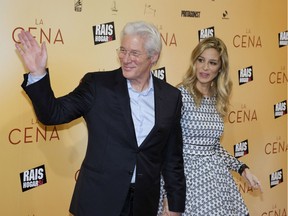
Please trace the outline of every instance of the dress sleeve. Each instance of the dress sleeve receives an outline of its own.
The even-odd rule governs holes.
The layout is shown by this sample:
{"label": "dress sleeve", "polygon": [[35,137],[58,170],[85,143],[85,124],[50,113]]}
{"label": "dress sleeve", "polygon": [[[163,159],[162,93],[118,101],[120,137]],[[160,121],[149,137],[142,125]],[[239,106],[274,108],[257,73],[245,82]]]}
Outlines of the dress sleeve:
{"label": "dress sleeve", "polygon": [[233,156],[225,149],[224,148],[220,143],[220,141],[218,141],[218,142],[215,146],[215,150],[217,154],[221,157],[226,164],[227,168],[236,172],[237,172],[244,163],[243,163]]}

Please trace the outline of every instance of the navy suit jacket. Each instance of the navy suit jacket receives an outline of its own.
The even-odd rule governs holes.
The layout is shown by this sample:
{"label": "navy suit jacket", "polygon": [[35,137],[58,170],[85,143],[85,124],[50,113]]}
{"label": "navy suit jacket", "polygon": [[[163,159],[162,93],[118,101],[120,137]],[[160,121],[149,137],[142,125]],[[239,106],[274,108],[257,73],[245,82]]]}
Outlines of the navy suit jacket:
{"label": "navy suit jacket", "polygon": [[33,84],[26,86],[27,80],[27,74],[25,74],[22,86],[32,102],[39,121],[47,125],[54,125],[66,123],[80,117],[85,119],[88,131],[88,143],[86,152],[75,187],[69,211],[76,216],[119,216],[126,198],[135,165],[137,166],[136,181],[136,187],[134,195],[134,216],[156,216],[159,200],[160,177],[161,173],[165,181],[170,210],[178,212],[184,212],[186,186],[183,167],[182,148],[182,137],[180,125],[180,120],[182,103],[180,90],[153,76],[155,100],[155,124],[151,131],[142,144],[138,148],[130,107],[130,102],[127,85],[127,80],[123,77],[121,68],[112,71],[87,73],[76,88],[71,93],[56,99],[50,85],[49,73],[41,80]]}

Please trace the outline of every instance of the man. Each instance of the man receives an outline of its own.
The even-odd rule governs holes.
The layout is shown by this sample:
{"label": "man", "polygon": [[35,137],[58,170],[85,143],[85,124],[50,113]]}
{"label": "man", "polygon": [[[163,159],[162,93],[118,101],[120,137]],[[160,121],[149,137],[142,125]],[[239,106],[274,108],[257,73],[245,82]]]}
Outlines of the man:
{"label": "man", "polygon": [[45,43],[40,46],[29,32],[22,31],[19,35],[20,44],[15,45],[30,73],[25,74],[22,86],[32,102],[38,118],[43,124],[50,125],[63,124],[80,117],[85,119],[88,130],[88,140],[87,151],[78,177],[70,207],[70,212],[76,216],[156,216],[158,208],[159,199],[160,175],[162,174],[165,182],[171,215],[179,216],[184,211],[185,195],[185,181],[183,168],[182,147],[182,139],[180,123],[181,108],[182,104],[180,91],[170,85],[152,76],[151,69],[158,59],[162,48],[160,35],[155,26],[144,22],[127,23],[121,34],[121,45],[118,51],[121,68],[112,71],[88,73],[84,76],[79,85],[71,93],[59,98],[55,98],[50,85],[48,68],[46,70],[47,54]]}

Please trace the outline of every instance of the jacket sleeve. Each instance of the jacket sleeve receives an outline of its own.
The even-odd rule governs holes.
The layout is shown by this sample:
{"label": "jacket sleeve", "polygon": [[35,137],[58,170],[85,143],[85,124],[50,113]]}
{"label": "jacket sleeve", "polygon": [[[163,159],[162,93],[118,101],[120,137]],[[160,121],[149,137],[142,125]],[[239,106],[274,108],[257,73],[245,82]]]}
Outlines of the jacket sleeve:
{"label": "jacket sleeve", "polygon": [[182,133],[180,123],[182,102],[181,95],[180,93],[178,100],[178,105],[175,114],[175,119],[174,126],[171,131],[166,150],[165,151],[166,154],[163,168],[162,173],[165,184],[165,189],[167,193],[168,203],[170,211],[177,212],[184,212],[185,208],[186,188],[186,183],[184,173],[183,158],[182,153],[183,155],[183,146]]}
{"label": "jacket sleeve", "polygon": [[78,86],[70,93],[62,97],[56,98],[53,91],[51,87],[49,73],[47,75],[37,82],[27,86],[28,73],[24,75],[24,80],[22,84],[22,87],[30,99],[33,105],[36,114],[39,121],[46,125],[54,125],[66,123],[71,121],[84,115],[88,111],[91,106],[93,99],[94,91],[90,84],[92,79],[90,75],[86,74]]}

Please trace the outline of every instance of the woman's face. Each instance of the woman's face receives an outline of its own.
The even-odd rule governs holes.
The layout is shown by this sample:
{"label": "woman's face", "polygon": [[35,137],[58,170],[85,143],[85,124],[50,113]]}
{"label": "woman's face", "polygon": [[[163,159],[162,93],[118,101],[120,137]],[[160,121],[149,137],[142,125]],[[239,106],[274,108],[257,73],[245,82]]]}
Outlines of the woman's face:
{"label": "woman's face", "polygon": [[207,49],[203,51],[196,61],[195,65],[196,71],[197,82],[196,86],[200,85],[211,86],[211,84],[214,79],[218,74],[221,67],[221,62],[219,53],[216,49],[212,48],[207,48]]}

